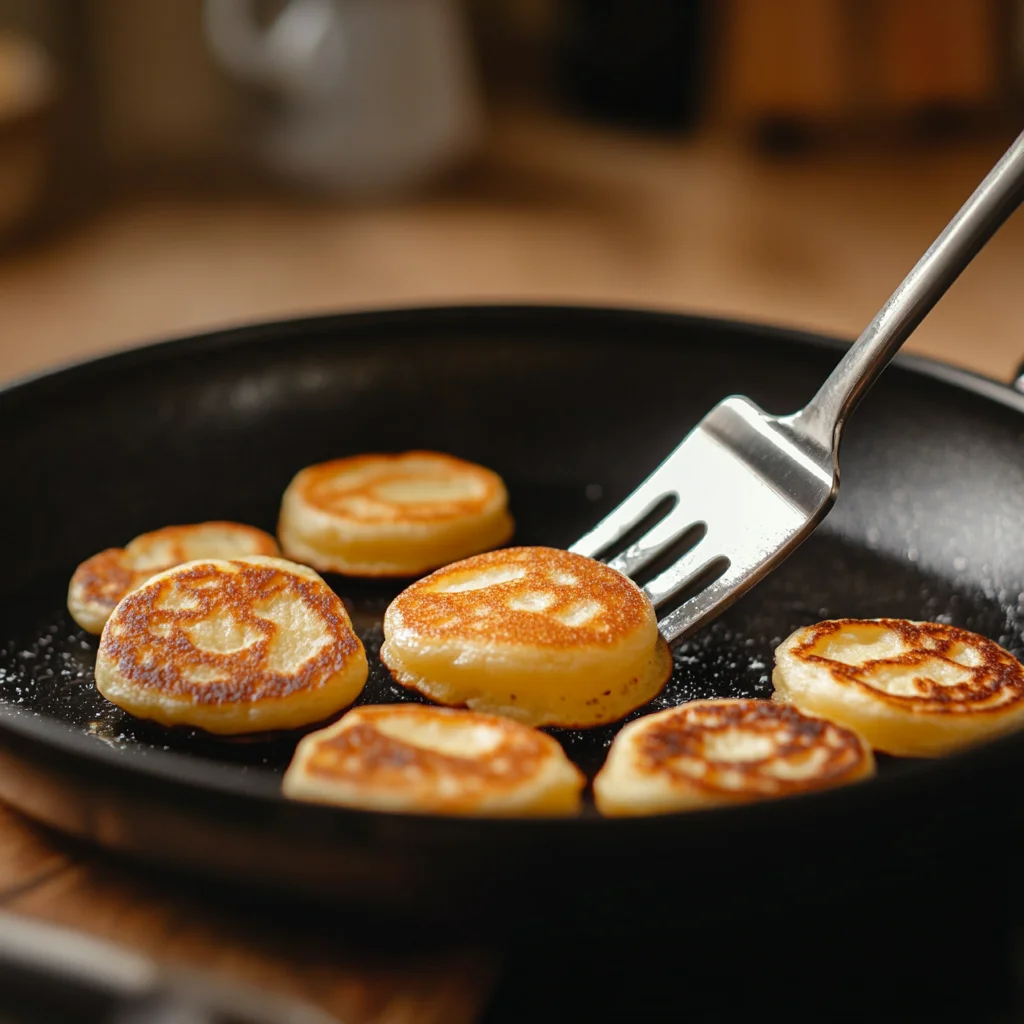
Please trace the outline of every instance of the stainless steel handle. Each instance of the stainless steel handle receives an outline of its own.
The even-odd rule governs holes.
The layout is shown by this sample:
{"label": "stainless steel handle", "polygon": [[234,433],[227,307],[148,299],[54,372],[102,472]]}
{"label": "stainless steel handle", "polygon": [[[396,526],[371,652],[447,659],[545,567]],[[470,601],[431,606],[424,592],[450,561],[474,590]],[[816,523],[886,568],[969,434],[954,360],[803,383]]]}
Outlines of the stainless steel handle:
{"label": "stainless steel handle", "polygon": [[926,252],[852,346],[808,405],[791,419],[792,426],[826,448],[838,449],[839,436],[848,416],[896,352],[977,253],[1024,199],[1024,134],[1020,135]]}

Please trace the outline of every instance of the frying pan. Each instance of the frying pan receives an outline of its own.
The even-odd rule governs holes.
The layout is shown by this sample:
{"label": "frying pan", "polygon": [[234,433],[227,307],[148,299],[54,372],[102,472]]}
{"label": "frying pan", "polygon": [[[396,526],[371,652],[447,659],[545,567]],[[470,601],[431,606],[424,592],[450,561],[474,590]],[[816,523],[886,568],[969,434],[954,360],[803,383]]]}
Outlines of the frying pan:
{"label": "frying pan", "polygon": [[[1024,737],[1009,737],[936,762],[883,759],[877,779],[844,789],[744,807],[634,820],[603,820],[591,809],[565,820],[475,820],[375,813],[286,802],[278,788],[297,736],[231,741],[147,725],[106,704],[91,685],[96,641],[73,625],[64,606],[68,578],[80,559],[163,524],[225,518],[274,529],[280,495],[296,469],[313,462],[357,452],[433,448],[491,466],[508,481],[519,543],[564,546],[621,501],[720,397],[741,392],[774,413],[804,405],[844,350],[836,341],[750,324],[629,310],[516,306],[398,310],[259,325],[154,345],[45,374],[0,391],[0,443],[5,481],[0,509],[0,798],[41,822],[133,858],[281,896],[441,921],[522,920],[542,909],[547,919],[633,920],[685,907],[690,915],[826,891],[848,902],[908,892],[934,866],[1012,856],[1024,819],[1017,781],[1024,766]],[[980,632],[1022,656],[1024,604],[1024,397],[1007,387],[927,360],[899,357],[867,399],[846,433],[840,501],[822,527],[777,572],[675,652],[675,673],[647,711],[701,696],[769,696],[773,647],[792,630],[829,616],[890,616],[946,621]],[[347,603],[373,667],[361,703],[409,700],[377,662],[383,610],[402,584],[327,578]],[[600,766],[617,727],[555,732],[572,758],[591,775]]]}

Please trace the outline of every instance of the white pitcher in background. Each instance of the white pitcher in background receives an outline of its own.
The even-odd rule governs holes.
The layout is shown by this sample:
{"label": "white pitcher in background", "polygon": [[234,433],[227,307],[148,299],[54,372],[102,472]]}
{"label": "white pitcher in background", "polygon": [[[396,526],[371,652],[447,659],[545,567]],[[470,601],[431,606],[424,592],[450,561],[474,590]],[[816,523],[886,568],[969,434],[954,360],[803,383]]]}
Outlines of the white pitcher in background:
{"label": "white pitcher in background", "polygon": [[256,147],[267,168],[311,189],[367,198],[409,190],[457,164],[475,148],[482,130],[482,113],[470,44],[458,0],[289,0],[267,26],[258,21],[255,0],[204,0],[204,30],[209,47],[222,68],[237,79],[262,88],[269,94]]}

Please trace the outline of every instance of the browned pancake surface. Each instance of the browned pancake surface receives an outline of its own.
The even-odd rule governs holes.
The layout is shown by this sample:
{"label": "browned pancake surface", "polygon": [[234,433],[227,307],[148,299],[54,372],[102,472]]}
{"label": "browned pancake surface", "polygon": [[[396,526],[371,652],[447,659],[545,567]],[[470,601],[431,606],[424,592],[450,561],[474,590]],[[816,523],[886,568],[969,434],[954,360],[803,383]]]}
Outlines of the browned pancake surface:
{"label": "browned pancake surface", "polygon": [[124,548],[111,548],[98,553],[79,565],[72,577],[69,589],[69,606],[76,618],[81,618],[87,627],[99,632],[103,621],[125,594],[138,587],[153,575],[197,558],[236,557],[243,555],[277,555],[279,551],[276,539],[263,531],[240,523],[213,521],[196,524],[166,527],[137,536]]}
{"label": "browned pancake surface", "polygon": [[[673,714],[661,716],[649,729],[642,731],[636,747],[636,769],[640,774],[663,775],[687,787],[733,796],[776,797],[836,784],[862,773],[867,752],[864,744],[854,732],[824,720],[810,717],[791,707],[758,700],[697,701],[675,709]],[[739,732],[756,741],[763,740],[764,756],[731,760],[717,751],[718,742],[732,732]]]}
{"label": "browned pancake surface", "polygon": [[[138,569],[144,568],[153,574],[194,559],[237,556],[242,553],[252,555],[276,556],[280,552],[276,540],[264,531],[244,524],[224,521],[209,521],[204,523],[169,526],[143,534],[133,539],[125,549],[134,567]],[[224,550],[220,544],[229,544],[230,550]]]}
{"label": "browned pancake surface", "polygon": [[399,712],[403,717],[421,720],[424,725],[455,715],[469,722],[476,722],[500,732],[500,740],[483,755],[461,757],[390,736],[378,726],[393,719],[396,709],[391,707],[365,707],[349,713],[356,720],[355,724],[320,739],[305,766],[309,774],[327,780],[338,780],[383,789],[401,789],[409,786],[411,778],[417,787],[434,788],[444,780],[456,780],[460,801],[471,803],[482,797],[513,790],[536,777],[541,764],[558,751],[556,742],[546,735],[497,716],[408,705]]}
{"label": "browned pancake surface", "polygon": [[516,644],[575,649],[589,645],[614,644],[646,623],[652,614],[649,602],[637,586],[621,574],[599,562],[564,550],[540,547],[516,547],[484,553],[450,565],[411,585],[394,601],[388,614],[400,616],[402,630],[423,638]]}
{"label": "browned pancake surface", "polygon": [[[836,683],[863,690],[875,699],[899,709],[925,711],[931,714],[1002,711],[1024,699],[1024,667],[1010,654],[991,640],[951,625],[895,619],[864,620],[839,618],[805,628],[806,639],[791,649],[792,657],[827,670]],[[866,640],[889,631],[897,635],[903,649],[898,655],[851,664],[828,657],[824,652],[832,638],[851,627]],[[887,675],[898,673],[901,678],[911,677],[913,693],[893,693],[884,685]]]}
{"label": "browned pancake surface", "polygon": [[[126,682],[167,696],[182,697],[201,704],[250,703],[315,688],[334,673],[340,671],[360,647],[340,599],[319,579],[302,577],[272,566],[233,561],[236,572],[225,572],[213,563],[200,562],[149,583],[124,599],[104,630],[99,652],[113,663]],[[285,593],[301,601],[318,619],[328,639],[294,671],[280,672],[273,667],[273,646],[284,638],[285,628],[261,614]],[[239,638],[238,650],[219,651],[195,644],[189,629],[219,616],[230,618]]]}
{"label": "browned pancake surface", "polygon": [[92,605],[111,611],[128,591],[148,577],[149,573],[138,573],[133,570],[124,548],[111,548],[98,553],[79,565],[72,577],[71,587],[78,603]]}
{"label": "browned pancake surface", "polygon": [[[343,519],[370,524],[386,522],[429,523],[477,515],[491,507],[505,490],[499,476],[486,469],[442,453],[415,451],[395,455],[369,454],[334,460],[309,467],[300,474],[293,485],[302,499],[312,507]],[[388,489],[407,487],[411,479],[434,480],[441,486],[457,480],[450,498],[439,495],[428,500],[394,499]],[[465,494],[466,487],[471,483],[471,494]]]}

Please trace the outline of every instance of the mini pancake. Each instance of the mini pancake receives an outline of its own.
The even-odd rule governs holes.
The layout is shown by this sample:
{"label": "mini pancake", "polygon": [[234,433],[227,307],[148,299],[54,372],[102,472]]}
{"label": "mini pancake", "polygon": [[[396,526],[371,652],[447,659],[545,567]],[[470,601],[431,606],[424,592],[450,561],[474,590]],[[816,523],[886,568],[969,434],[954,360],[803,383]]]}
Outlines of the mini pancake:
{"label": "mini pancake", "polygon": [[777,648],[773,698],[855,728],[877,750],[898,756],[937,757],[1024,726],[1024,666],[991,640],[960,628],[944,624],[883,618],[873,620],[847,619],[829,620],[797,630]]}
{"label": "mini pancake", "polygon": [[594,781],[595,801],[600,812],[608,816],[652,815],[775,798],[836,786],[872,775],[876,769],[870,747],[853,731],[770,700],[699,700],[643,717],[623,728],[615,738],[605,764]]}
{"label": "mini pancake", "polygon": [[135,572],[123,548],[109,548],[91,557],[78,566],[70,581],[67,599],[67,607],[74,621],[89,633],[100,634],[110,614],[122,597],[150,577],[150,572]]}
{"label": "mini pancake", "polygon": [[364,651],[341,601],[312,569],[280,559],[254,555],[245,559],[192,561],[160,573],[120,600],[103,629],[94,672],[98,690],[109,700],[131,714],[169,726],[188,725],[221,735],[292,729],[323,720],[352,703],[363,689],[369,671]]}
{"label": "mini pancake", "polygon": [[304,737],[283,780],[284,794],[292,798],[382,811],[485,816],[542,816],[572,814],[578,810],[585,779],[553,738],[503,717],[411,704],[357,707],[328,728]]}
{"label": "mini pancake", "polygon": [[570,552],[544,547],[518,547],[481,554],[448,566],[411,585],[394,599],[385,615],[381,658],[397,681],[436,702],[506,715],[530,725],[584,727],[613,722],[655,697],[671,674],[671,655],[658,630],[654,610],[646,596],[629,578],[599,562]]}
{"label": "mini pancake", "polygon": [[500,477],[488,469],[442,453],[414,451],[396,455],[369,454],[335,460],[305,468],[294,477],[283,497],[278,531],[284,554],[322,571],[365,577],[413,576],[506,542],[513,532],[506,488]]}
{"label": "mini pancake", "polygon": [[73,619],[88,632],[99,634],[113,609],[121,598],[155,574],[187,561],[204,558],[231,558],[259,555],[279,555],[277,540],[263,531],[240,523],[215,521],[189,525],[167,527],[138,536],[124,548],[111,548],[89,558],[78,567],[70,582],[67,603]]}

